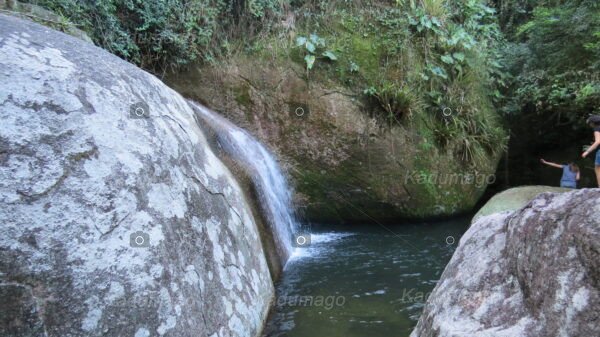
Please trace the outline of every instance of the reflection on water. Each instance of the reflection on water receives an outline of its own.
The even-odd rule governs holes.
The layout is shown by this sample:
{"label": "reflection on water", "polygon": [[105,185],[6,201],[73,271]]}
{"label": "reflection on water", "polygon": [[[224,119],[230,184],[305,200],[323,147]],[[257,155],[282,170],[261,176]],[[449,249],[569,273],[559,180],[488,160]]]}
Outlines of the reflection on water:
{"label": "reflection on water", "polygon": [[[460,219],[441,223],[395,226],[390,228],[393,233],[376,225],[340,228],[324,228],[314,231],[311,246],[307,248],[298,248],[287,265],[282,280],[277,286],[276,305],[265,330],[265,336],[320,337],[408,336],[418,319],[427,296],[431,292],[468,225],[469,219]],[[456,239],[454,244],[447,244],[448,236]]]}

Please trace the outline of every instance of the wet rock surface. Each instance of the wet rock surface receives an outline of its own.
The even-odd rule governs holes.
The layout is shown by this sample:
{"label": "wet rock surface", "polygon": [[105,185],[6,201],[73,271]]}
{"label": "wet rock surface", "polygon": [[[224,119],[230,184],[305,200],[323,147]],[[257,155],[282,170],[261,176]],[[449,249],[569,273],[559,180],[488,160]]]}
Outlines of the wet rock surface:
{"label": "wet rock surface", "polygon": [[428,301],[412,337],[445,336],[521,336],[526,337],[559,336],[600,336],[600,320],[597,314],[600,310],[600,277],[599,273],[600,257],[600,189],[588,189],[559,194],[547,193],[541,194],[520,209],[483,216],[476,221],[462,238],[459,246]]}
{"label": "wet rock surface", "polygon": [[156,78],[93,45],[27,21],[0,15],[0,238],[0,336],[257,336],[261,329],[274,292],[256,225],[236,179],[210,149],[186,101]]}

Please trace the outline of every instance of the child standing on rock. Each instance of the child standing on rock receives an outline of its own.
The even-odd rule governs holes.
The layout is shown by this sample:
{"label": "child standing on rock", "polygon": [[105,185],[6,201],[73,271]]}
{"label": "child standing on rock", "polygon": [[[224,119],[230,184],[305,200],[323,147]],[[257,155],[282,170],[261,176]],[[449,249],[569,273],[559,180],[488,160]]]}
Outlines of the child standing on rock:
{"label": "child standing on rock", "polygon": [[577,188],[577,182],[580,178],[580,172],[579,168],[576,164],[572,163],[562,165],[557,163],[549,162],[543,159],[540,159],[541,163],[552,167],[559,168],[563,170],[563,174],[561,180],[560,186],[568,188]]}

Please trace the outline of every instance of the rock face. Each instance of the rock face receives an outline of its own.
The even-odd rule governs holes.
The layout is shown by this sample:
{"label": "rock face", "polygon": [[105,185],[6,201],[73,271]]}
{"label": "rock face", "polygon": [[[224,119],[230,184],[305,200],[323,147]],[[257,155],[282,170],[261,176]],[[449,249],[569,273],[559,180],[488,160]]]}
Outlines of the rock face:
{"label": "rock face", "polygon": [[418,118],[408,121],[409,125],[388,128],[385,122],[371,115],[360,96],[332,81],[305,78],[305,69],[291,61],[283,64],[247,58],[230,60],[226,65],[193,69],[172,76],[167,82],[185,96],[198,101],[224,115],[236,124],[248,130],[273,150],[291,176],[296,191],[295,202],[306,220],[318,222],[351,222],[396,221],[400,218],[424,218],[446,216],[470,210],[480,198],[488,183],[495,180],[494,173],[498,158],[491,158],[476,170],[463,166],[451,151],[440,151],[424,137],[424,133],[430,132]]}
{"label": "rock face", "polygon": [[523,207],[539,194],[546,192],[560,193],[565,192],[572,191],[572,189],[566,188],[546,186],[524,186],[509,189],[495,195],[477,212],[473,218],[473,222],[483,216],[506,211],[514,211]]}
{"label": "rock face", "polygon": [[255,336],[259,334],[273,295],[273,288],[256,225],[236,180],[209,148],[186,101],[156,78],[98,48],[69,36],[17,18],[0,15],[0,280],[0,336]]}
{"label": "rock face", "polygon": [[493,337],[600,336],[600,322],[598,316],[600,309],[600,215],[600,189],[575,191],[559,194],[543,193],[519,210],[491,214],[476,221],[462,238],[460,244],[428,301],[412,337],[477,336]]}

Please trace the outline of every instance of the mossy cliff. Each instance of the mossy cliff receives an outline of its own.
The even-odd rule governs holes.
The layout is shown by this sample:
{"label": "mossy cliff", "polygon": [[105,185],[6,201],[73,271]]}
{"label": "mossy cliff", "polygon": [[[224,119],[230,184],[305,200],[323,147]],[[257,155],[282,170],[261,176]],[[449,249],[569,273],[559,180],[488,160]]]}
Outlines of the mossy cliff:
{"label": "mossy cliff", "polygon": [[[250,46],[210,64],[197,64],[167,77],[166,82],[184,95],[200,102],[221,113],[262,140],[280,159],[295,185],[297,203],[303,216],[310,221],[344,222],[389,221],[405,218],[417,219],[448,216],[471,210],[493,179],[497,163],[506,141],[493,105],[494,76],[489,71],[491,39],[466,24],[471,20],[463,9],[455,11],[415,6],[403,8],[372,1],[374,7],[345,5],[335,7],[289,10],[287,24],[251,42]],[[309,41],[320,41],[314,53],[296,43],[304,37]],[[478,16],[480,27],[489,19],[493,28],[493,14]],[[305,62],[306,55],[315,55],[315,61],[309,71]],[[326,51],[334,52],[335,60],[321,56]],[[468,44],[468,39],[478,40],[478,48]],[[484,13],[488,7],[476,7]],[[459,25],[458,14],[463,16]]]}
{"label": "mossy cliff", "polygon": [[179,80],[175,88],[184,95],[197,100],[222,113],[239,125],[247,129],[264,142],[276,153],[291,176],[297,193],[296,201],[307,218],[314,221],[368,221],[374,219],[384,221],[401,217],[414,218],[444,216],[467,211],[477,202],[489,181],[493,179],[497,158],[490,157],[484,164],[476,168],[463,164],[450,149],[442,150],[434,144],[426,121],[416,117],[390,129],[368,113],[368,109],[358,96],[333,82],[308,82],[302,79],[302,68],[293,64],[269,65],[247,60],[239,60],[224,68],[204,68]]}

